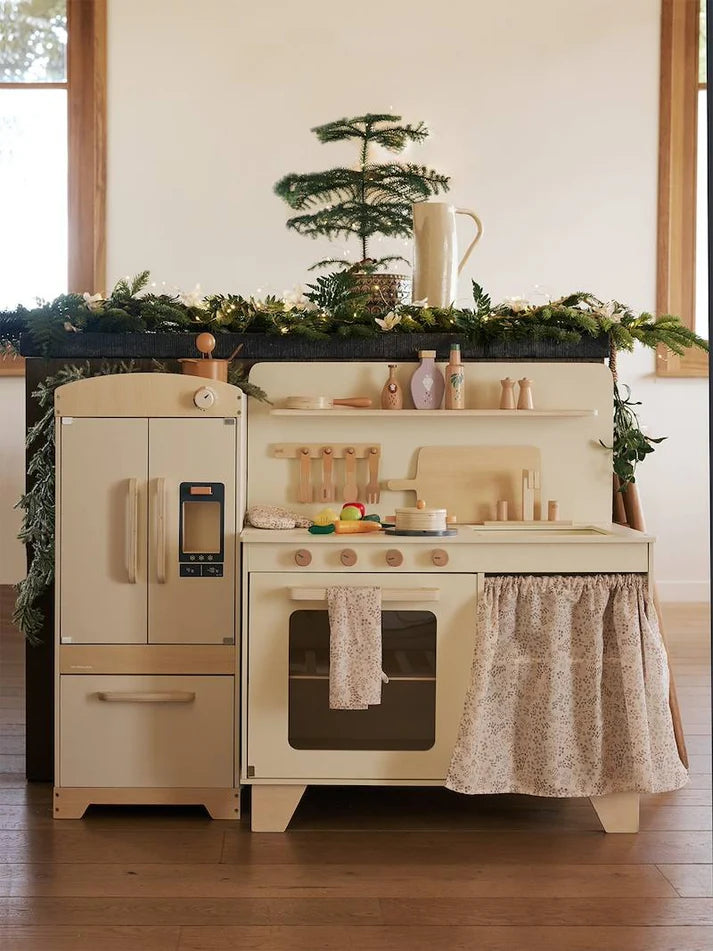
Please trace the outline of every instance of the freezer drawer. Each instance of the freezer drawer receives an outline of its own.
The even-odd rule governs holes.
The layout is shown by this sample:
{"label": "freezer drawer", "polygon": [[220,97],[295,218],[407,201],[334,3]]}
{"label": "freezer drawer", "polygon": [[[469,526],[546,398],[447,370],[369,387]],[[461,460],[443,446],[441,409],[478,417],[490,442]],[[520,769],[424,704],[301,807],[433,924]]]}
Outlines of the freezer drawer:
{"label": "freezer drawer", "polygon": [[101,676],[65,675],[60,677],[59,781],[58,786],[70,787],[232,787],[234,778],[234,678],[230,676],[149,676],[125,675]]}

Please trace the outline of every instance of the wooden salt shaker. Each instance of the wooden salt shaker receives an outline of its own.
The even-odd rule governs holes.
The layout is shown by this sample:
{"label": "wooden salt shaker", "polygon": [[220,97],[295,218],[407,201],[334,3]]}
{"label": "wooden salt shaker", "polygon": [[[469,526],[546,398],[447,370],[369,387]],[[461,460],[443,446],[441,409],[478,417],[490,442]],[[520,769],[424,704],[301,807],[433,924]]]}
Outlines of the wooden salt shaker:
{"label": "wooden salt shaker", "polygon": [[548,521],[559,521],[559,502],[556,500],[549,500],[548,503]]}
{"label": "wooden salt shaker", "polygon": [[516,408],[515,396],[514,391],[515,381],[508,377],[500,381],[501,383],[502,390],[499,409],[512,410]]}
{"label": "wooden salt shaker", "polygon": [[496,504],[496,521],[508,521],[508,500],[498,500]]}
{"label": "wooden salt shaker", "polygon": [[522,410],[532,410],[534,407],[532,392],[532,380],[525,378],[523,378],[518,381],[519,387],[519,396],[517,405],[517,409]]}

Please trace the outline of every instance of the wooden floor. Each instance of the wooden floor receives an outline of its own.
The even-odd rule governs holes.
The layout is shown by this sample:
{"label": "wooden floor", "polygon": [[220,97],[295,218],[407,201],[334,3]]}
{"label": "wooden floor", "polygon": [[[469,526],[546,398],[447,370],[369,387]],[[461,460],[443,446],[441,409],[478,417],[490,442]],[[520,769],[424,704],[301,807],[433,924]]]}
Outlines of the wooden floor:
{"label": "wooden floor", "polygon": [[705,951],[713,948],[711,863],[711,732],[708,616],[701,606],[669,606],[666,616],[691,760],[691,782],[679,792],[644,799],[639,835],[604,835],[588,802],[517,797],[465,797],[430,789],[310,789],[287,835],[251,834],[246,824],[209,821],[200,810],[94,809],[81,821],[53,822],[49,786],[25,784],[23,776],[23,644],[9,622],[9,589],[0,591],[0,946],[7,951],[200,951],[260,949],[446,951]]}

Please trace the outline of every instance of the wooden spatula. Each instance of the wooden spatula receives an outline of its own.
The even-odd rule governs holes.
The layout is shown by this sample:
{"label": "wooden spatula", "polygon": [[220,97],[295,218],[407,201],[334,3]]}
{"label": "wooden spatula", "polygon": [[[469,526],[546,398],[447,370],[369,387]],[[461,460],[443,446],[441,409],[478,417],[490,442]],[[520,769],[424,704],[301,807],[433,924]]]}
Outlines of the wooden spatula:
{"label": "wooden spatula", "polygon": [[357,501],[358,497],[358,487],[356,483],[356,455],[354,447],[348,447],[344,449],[345,469],[345,482],[343,492],[343,498],[345,502]]}

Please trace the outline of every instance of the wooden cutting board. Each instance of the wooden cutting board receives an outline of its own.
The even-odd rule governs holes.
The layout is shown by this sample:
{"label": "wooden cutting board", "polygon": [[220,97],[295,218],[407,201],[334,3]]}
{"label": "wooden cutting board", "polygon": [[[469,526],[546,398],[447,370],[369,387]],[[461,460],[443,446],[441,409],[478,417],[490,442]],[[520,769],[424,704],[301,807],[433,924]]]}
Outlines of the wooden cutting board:
{"label": "wooden cutting board", "polygon": [[[418,453],[415,479],[389,479],[386,484],[390,491],[415,491],[415,499],[406,501],[407,505],[415,504],[416,499],[424,499],[428,508],[446,508],[449,515],[455,515],[459,523],[471,523],[495,518],[495,507],[498,499],[508,500],[508,519],[520,519],[522,510],[522,469],[541,470],[541,454],[537,446],[432,446],[421,448]],[[535,491],[535,518],[541,517],[540,490]]]}

